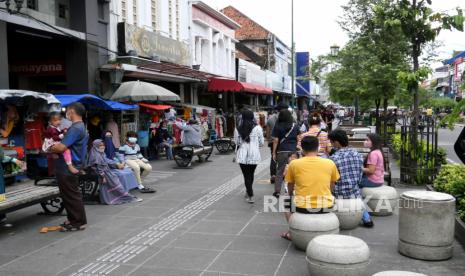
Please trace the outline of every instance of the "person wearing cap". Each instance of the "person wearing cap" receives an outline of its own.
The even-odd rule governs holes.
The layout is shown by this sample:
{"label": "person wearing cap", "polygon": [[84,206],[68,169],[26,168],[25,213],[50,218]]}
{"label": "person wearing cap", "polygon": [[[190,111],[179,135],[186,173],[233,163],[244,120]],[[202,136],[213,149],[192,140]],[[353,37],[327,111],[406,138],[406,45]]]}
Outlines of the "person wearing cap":
{"label": "person wearing cap", "polygon": [[179,122],[176,122],[177,127],[183,131],[182,145],[186,146],[203,147],[202,140],[201,131],[200,127],[198,123],[195,119],[190,119],[188,124],[187,125]]}

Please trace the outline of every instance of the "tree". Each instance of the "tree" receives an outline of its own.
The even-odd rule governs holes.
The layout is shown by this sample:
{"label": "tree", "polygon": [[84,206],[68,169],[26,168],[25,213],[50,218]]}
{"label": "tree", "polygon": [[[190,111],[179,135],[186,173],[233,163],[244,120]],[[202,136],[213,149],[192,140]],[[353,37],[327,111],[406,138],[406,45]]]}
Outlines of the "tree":
{"label": "tree", "polygon": [[[395,94],[402,90],[402,84],[397,80],[397,75],[408,68],[407,55],[407,43],[398,23],[391,19],[396,8],[390,0],[350,0],[347,6],[343,6],[346,15],[340,21],[341,27],[347,31],[351,40],[344,49],[340,52],[339,59],[341,66],[339,70],[330,74],[327,80],[332,99],[343,99],[351,98],[356,100],[361,99],[363,106],[369,100],[376,106],[378,118],[381,102],[386,111],[389,99],[393,99]],[[356,79],[355,87],[347,84],[351,82]],[[340,84],[347,87],[338,87]]]}
{"label": "tree", "polygon": [[[463,32],[464,22],[463,11],[457,7],[457,14],[452,16],[444,12],[434,13],[431,8],[432,0],[396,0],[395,11],[392,18],[393,22],[400,25],[404,35],[407,37],[410,49],[409,54],[411,58],[412,64],[411,70],[400,75],[401,78],[407,81],[411,94],[413,94],[414,116],[414,129],[418,125],[419,119],[419,82],[423,79],[427,77],[430,72],[428,68],[421,67],[420,58],[427,44],[434,41],[442,29],[451,30],[455,29]],[[416,141],[416,139],[411,140]]]}

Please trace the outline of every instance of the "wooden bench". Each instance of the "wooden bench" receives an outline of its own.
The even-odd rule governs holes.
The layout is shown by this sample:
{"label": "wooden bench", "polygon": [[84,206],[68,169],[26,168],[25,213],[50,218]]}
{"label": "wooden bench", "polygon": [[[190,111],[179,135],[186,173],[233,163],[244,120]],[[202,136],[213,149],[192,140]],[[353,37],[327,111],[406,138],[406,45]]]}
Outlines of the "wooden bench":
{"label": "wooden bench", "polygon": [[230,152],[235,150],[236,145],[233,138],[219,138],[221,139],[217,139],[214,144],[218,151],[223,154]]}
{"label": "wooden bench", "polygon": [[213,151],[213,146],[206,143],[203,147],[189,146],[185,146],[181,145],[177,147],[173,148],[173,156],[176,163],[179,167],[184,168],[191,166],[192,159],[197,155],[199,162],[208,161]]}
{"label": "wooden bench", "polygon": [[18,184],[12,187],[10,187],[6,193],[6,197],[5,201],[0,202],[0,213],[6,214],[11,212],[37,204],[40,204],[45,214],[60,214],[64,208],[60,196],[60,192],[57,186],[46,184],[41,184],[39,180],[34,183],[30,183]]}
{"label": "wooden bench", "polygon": [[[389,152],[389,148],[385,147],[383,147],[384,167],[385,173],[384,178],[385,180],[388,184],[390,187],[392,184],[392,176],[390,167]],[[366,158],[368,154],[370,151],[371,150],[363,147],[351,147],[358,152],[365,158]]]}

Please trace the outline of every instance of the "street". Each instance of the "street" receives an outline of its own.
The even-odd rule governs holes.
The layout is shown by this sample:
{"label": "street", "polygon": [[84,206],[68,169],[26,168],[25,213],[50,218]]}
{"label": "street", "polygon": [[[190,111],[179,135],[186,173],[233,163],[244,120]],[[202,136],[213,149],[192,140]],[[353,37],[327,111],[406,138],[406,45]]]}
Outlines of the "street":
{"label": "street", "polygon": [[438,146],[442,147],[446,150],[448,159],[448,162],[452,164],[463,164],[457,156],[454,150],[454,145],[458,137],[464,126],[462,125],[456,125],[453,131],[449,130],[451,129],[444,129],[440,128],[439,130],[438,137]]}

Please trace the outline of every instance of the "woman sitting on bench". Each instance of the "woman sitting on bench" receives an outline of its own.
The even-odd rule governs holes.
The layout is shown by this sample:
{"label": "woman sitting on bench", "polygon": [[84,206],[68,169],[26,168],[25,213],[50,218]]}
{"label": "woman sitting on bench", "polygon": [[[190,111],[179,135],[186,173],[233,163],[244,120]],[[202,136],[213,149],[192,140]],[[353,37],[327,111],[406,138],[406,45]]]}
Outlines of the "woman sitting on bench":
{"label": "woman sitting on bench", "polygon": [[101,183],[99,193],[101,202],[110,205],[115,205],[134,202],[142,200],[135,197],[127,192],[117,176],[112,169],[113,168],[123,169],[124,165],[120,164],[113,160],[107,158],[105,154],[105,146],[103,140],[98,139],[93,142],[92,148],[90,151],[88,162],[88,166],[94,168],[101,179]]}

